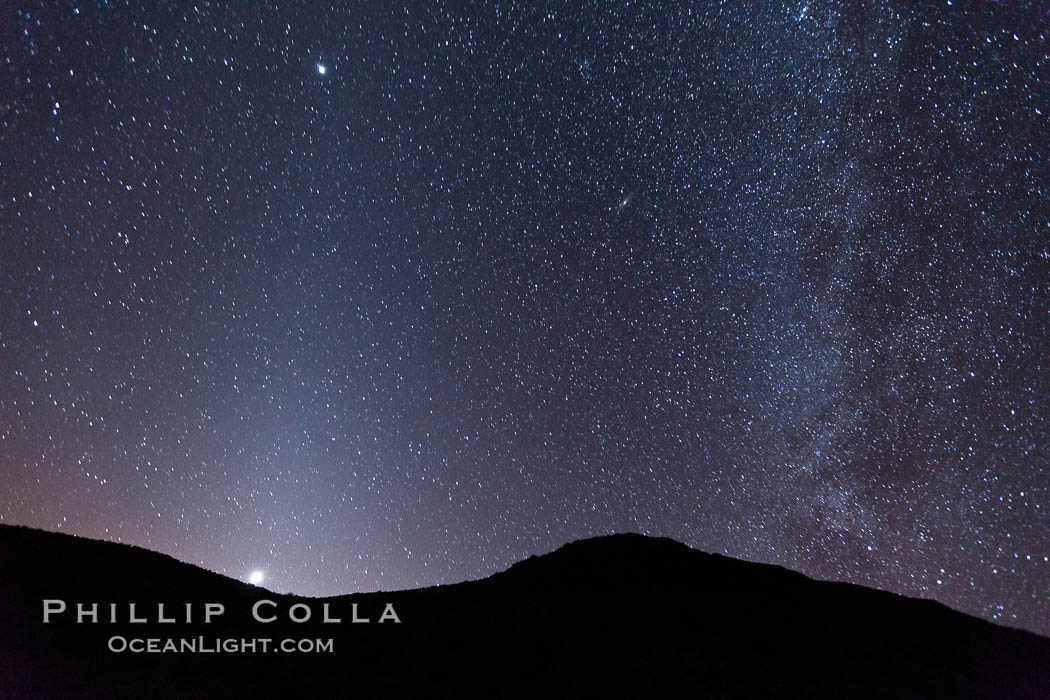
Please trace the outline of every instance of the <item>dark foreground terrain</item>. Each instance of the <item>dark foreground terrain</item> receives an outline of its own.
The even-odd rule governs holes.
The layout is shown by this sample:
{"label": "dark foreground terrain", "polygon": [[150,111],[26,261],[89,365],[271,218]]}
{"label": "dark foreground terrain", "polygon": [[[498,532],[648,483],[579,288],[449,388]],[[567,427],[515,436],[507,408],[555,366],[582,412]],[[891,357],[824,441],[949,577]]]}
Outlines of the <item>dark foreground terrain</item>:
{"label": "dark foreground terrain", "polygon": [[[984,622],[933,603],[845,584],[817,582],[791,571],[697,552],[671,540],[624,534],[578,542],[481,581],[422,590],[347,596],[323,600],[279,596],[140,548],[0,525],[0,698],[406,697],[460,697],[921,698],[1050,698],[1050,639]],[[213,649],[216,638],[272,639],[268,652],[220,653],[109,652],[110,639],[198,639]],[[332,640],[332,652],[282,653],[271,648],[283,639]],[[75,603],[99,602],[99,623],[76,623]],[[261,597],[275,601],[260,611],[279,620],[265,625],[251,618],[252,604]],[[42,623],[44,599],[63,599],[68,610]],[[287,620],[290,605],[307,603],[312,619],[298,624]],[[222,603],[226,612],[208,624],[202,623],[205,602]],[[377,623],[386,603],[391,603],[401,622]],[[149,623],[128,623],[128,601]],[[165,603],[165,614],[178,622],[157,623],[157,603]],[[371,624],[351,623],[354,602]],[[341,623],[322,623],[324,601]],[[117,603],[117,623],[109,623],[110,603]],[[192,623],[185,622],[185,604],[191,603]]]}

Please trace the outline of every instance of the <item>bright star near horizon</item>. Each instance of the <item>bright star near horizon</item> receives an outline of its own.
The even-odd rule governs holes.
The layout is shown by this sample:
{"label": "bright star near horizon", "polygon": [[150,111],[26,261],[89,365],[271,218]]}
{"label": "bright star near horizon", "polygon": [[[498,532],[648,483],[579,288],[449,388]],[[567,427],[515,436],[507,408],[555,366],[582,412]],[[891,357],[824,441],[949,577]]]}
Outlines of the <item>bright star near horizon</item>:
{"label": "bright star near horizon", "polygon": [[322,75],[326,74],[326,70],[327,70],[325,65],[321,63],[317,64],[317,70],[318,74]]}
{"label": "bright star near horizon", "polygon": [[249,577],[249,583],[256,585],[261,584],[264,578],[264,575],[262,571],[256,570],[251,573]]}

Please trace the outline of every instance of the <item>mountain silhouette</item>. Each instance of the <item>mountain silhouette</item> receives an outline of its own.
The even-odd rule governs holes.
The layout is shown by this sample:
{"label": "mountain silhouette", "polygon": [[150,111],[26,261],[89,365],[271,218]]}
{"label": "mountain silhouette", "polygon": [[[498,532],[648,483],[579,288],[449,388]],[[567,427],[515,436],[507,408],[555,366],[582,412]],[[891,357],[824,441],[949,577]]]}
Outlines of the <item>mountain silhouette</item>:
{"label": "mountain silhouette", "polygon": [[[672,540],[625,534],[574,542],[550,554],[528,559],[484,580],[424,589],[312,599],[273,593],[140,548],[7,525],[0,527],[0,698],[420,697],[959,698],[1050,698],[1050,639],[973,618],[932,601],[913,599],[849,584],[816,581],[780,567],[745,562],[693,550]],[[210,639],[331,640],[331,651],[292,653],[278,651],[210,652]],[[200,643],[198,652],[110,650],[113,638]],[[99,603],[96,622],[76,622],[76,604]],[[204,623],[205,603],[221,603],[226,611]],[[261,617],[278,619],[264,624],[253,617],[251,607],[260,601]],[[147,623],[130,622],[129,602]],[[341,623],[323,623],[324,605]],[[389,604],[397,618],[378,622]],[[48,624],[43,623],[45,601],[52,601]]]}

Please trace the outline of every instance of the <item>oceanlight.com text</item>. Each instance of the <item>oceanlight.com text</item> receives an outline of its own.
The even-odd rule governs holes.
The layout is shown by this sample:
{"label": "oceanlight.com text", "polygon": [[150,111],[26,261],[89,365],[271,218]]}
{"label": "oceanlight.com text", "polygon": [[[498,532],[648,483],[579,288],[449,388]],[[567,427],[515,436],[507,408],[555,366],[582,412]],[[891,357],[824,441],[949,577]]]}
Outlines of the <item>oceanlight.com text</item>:
{"label": "oceanlight.com text", "polygon": [[289,638],[278,640],[267,638],[225,638],[209,637],[157,638],[125,637],[117,635],[108,638],[107,647],[113,653],[201,653],[207,654],[224,653],[332,653],[334,649],[334,639]]}

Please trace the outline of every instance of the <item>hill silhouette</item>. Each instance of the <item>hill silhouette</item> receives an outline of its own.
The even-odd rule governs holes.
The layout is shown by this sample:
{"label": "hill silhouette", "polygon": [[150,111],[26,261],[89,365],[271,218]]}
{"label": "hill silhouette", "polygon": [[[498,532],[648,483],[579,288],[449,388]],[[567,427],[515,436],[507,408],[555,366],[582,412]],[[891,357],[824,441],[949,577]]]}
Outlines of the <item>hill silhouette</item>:
{"label": "hill silhouette", "polygon": [[[913,599],[849,584],[815,581],[785,569],[698,552],[669,539],[616,535],[572,543],[548,555],[530,558],[488,579],[434,588],[311,599],[276,594],[136,547],[11,526],[0,527],[0,698],[102,697],[534,697],[887,698],[1050,698],[1050,639],[973,618],[935,602]],[[108,650],[109,640],[201,638],[332,639],[331,652],[153,653]],[[99,602],[99,623],[76,622],[75,604]],[[68,608],[43,624],[43,600],[63,600]],[[221,603],[226,611],[205,625],[203,617],[206,602]],[[278,620],[262,624],[252,617],[252,605],[264,598],[263,615]],[[299,602],[298,614],[312,613],[308,622],[294,623],[287,614]],[[389,602],[400,621],[377,622]],[[148,623],[128,622],[130,602]],[[370,624],[351,623],[354,603]],[[324,603],[341,623],[322,623]],[[108,622],[112,602],[118,622]]]}

